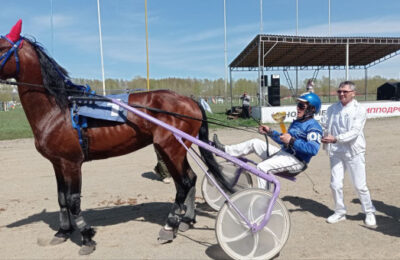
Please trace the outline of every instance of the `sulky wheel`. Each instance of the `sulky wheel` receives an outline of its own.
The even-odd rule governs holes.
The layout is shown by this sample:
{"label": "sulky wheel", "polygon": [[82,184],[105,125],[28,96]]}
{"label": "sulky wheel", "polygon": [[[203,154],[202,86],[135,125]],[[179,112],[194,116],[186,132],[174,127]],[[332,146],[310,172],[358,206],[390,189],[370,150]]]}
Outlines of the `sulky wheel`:
{"label": "sulky wheel", "polygon": [[[201,189],[203,197],[208,205],[213,209],[218,212],[226,200],[225,199],[221,193],[219,191],[208,178],[210,178],[205,175],[203,179]],[[253,184],[251,176],[248,172],[242,171],[239,178],[238,182],[233,186],[234,190],[241,190],[253,187]],[[230,195],[229,191],[227,195]],[[223,188],[221,184],[220,186],[222,188]],[[225,175],[226,171],[224,171]]]}
{"label": "sulky wheel", "polygon": [[[266,226],[255,234],[251,230],[227,202],[225,203],[219,212],[216,223],[216,235],[219,244],[226,254],[235,259],[270,259],[278,254],[285,244],[288,238],[290,230],[290,218],[287,210],[282,201],[278,198],[275,204],[270,218]],[[272,197],[270,192],[260,189],[246,189],[236,193],[231,197],[232,201],[250,222],[259,224],[264,217],[269,202]]]}

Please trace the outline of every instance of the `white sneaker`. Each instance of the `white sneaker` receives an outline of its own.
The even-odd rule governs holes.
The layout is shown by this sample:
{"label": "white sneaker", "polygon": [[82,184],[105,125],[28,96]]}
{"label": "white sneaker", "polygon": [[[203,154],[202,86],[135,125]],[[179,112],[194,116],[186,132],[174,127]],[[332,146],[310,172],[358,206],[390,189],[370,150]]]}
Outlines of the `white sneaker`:
{"label": "white sneaker", "polygon": [[167,184],[171,183],[172,179],[172,177],[164,177],[166,178],[162,179],[163,183]]}
{"label": "white sneaker", "polygon": [[343,220],[346,220],[346,218],[345,214],[334,213],[334,214],[327,218],[326,220],[327,222],[332,224],[335,223],[339,222]]}
{"label": "white sneaker", "polygon": [[366,214],[365,223],[368,226],[376,226],[376,219],[374,213],[371,212]]}

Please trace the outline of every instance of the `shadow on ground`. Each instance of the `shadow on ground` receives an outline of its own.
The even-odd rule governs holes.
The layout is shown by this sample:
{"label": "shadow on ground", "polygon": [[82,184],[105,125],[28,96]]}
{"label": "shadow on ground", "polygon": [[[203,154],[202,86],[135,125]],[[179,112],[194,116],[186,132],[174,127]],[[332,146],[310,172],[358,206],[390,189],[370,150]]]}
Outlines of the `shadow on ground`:
{"label": "shadow on ground", "polygon": [[[82,212],[82,214],[87,223],[95,227],[104,226],[109,226],[123,223],[131,221],[149,222],[164,226],[167,216],[171,209],[173,204],[168,202],[151,202],[135,205],[130,205],[114,206],[92,209],[88,209]],[[59,211],[49,212],[45,209],[40,212],[6,225],[7,228],[14,228],[36,223],[41,222],[46,223],[50,228],[56,232],[59,227]],[[216,212],[203,203],[196,202],[197,209],[196,210],[197,215],[212,218],[216,218]],[[78,232],[74,232],[70,238],[73,243],[82,246],[81,237]],[[202,242],[195,241],[195,242],[202,243]]]}
{"label": "shadow on ground", "polygon": [[[383,233],[383,234],[391,236],[400,237],[400,208],[390,205],[388,205],[381,201],[373,200],[373,203],[376,209],[377,213],[376,215],[377,225],[376,227],[372,227],[362,226],[371,230]],[[311,199],[294,196],[286,196],[281,199],[298,207],[298,209],[290,209],[289,212],[305,211],[310,213],[318,217],[325,218],[329,217],[333,212],[332,210],[323,204]],[[350,220],[363,220],[365,217],[364,213],[361,212],[356,215],[350,215],[346,214],[346,218]],[[353,199],[352,203],[360,204],[360,201],[357,199]],[[361,211],[361,205],[360,208]]]}
{"label": "shadow on ground", "polygon": [[309,212],[318,217],[326,218],[330,216],[333,212],[332,210],[325,205],[311,199],[299,197],[297,196],[286,196],[281,199],[294,205],[300,208],[296,209],[290,209],[289,212],[304,211],[305,211]]}
{"label": "shadow on ground", "polygon": [[[400,237],[400,208],[390,205],[384,203],[384,202],[376,200],[372,200],[373,203],[376,209],[376,215],[377,227],[373,228],[365,226],[365,228],[379,232],[383,233],[383,234],[391,236]],[[352,203],[360,204],[359,199],[352,199]],[[384,215],[379,214],[383,213]]]}
{"label": "shadow on ground", "polygon": [[[119,224],[131,221],[141,221],[154,223],[161,226],[165,224],[166,217],[172,207],[172,203],[162,202],[152,202],[150,203],[146,203],[135,205],[127,205],[93,209],[89,209],[82,212],[83,217],[85,218],[86,222],[95,227],[98,226],[106,226]],[[14,228],[39,222],[45,222],[52,230],[57,231],[59,227],[59,212],[47,212],[45,209],[39,213],[28,216],[28,217],[6,225],[7,228]],[[81,246],[81,238],[79,232],[75,232],[71,237],[71,241]]]}
{"label": "shadow on ground", "polygon": [[160,177],[160,176],[153,172],[144,172],[141,176],[148,179],[158,181],[162,181]]}

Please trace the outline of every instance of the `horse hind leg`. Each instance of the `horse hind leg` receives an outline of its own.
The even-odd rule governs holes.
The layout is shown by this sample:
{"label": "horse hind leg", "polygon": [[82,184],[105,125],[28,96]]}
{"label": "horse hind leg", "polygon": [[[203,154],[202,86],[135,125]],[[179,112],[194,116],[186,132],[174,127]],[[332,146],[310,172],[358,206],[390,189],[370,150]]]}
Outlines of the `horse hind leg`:
{"label": "horse hind leg", "polygon": [[186,197],[184,201],[183,206],[185,212],[181,219],[181,221],[179,225],[179,231],[184,232],[188,230],[196,221],[195,216],[196,218],[195,205],[195,200],[196,188],[195,186],[197,177],[191,168],[189,168],[190,174],[195,176],[194,179],[192,179],[187,187],[190,187],[187,193]]}

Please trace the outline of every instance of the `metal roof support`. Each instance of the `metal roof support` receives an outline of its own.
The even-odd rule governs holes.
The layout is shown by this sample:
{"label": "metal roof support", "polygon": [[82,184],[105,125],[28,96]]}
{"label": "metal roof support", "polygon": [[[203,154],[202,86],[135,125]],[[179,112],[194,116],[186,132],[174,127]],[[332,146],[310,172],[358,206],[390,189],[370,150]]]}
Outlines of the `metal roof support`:
{"label": "metal roof support", "polygon": [[312,78],[312,79],[314,82],[317,77],[319,72],[319,68],[317,68],[316,70],[315,68]]}
{"label": "metal roof support", "polygon": [[400,51],[396,50],[398,51],[391,53],[388,55],[386,55],[386,56],[374,61],[369,64],[366,65],[367,67],[368,68],[376,65],[391,58],[400,54]]}
{"label": "metal roof support", "polygon": [[231,111],[233,111],[233,95],[232,80],[232,70],[230,66],[229,68],[229,82],[230,86],[231,102]]}
{"label": "metal roof support", "polygon": [[296,67],[296,89],[295,94],[297,97],[298,93],[298,67]]}
{"label": "metal roof support", "polygon": [[[276,41],[272,47],[271,45],[271,48],[264,54],[263,55],[263,61],[265,59],[267,55],[271,52],[278,43],[278,41]],[[264,41],[262,41],[263,45],[264,48]]]}
{"label": "metal roof support", "polygon": [[295,96],[296,94],[294,90],[293,85],[287,70],[285,68],[283,71],[285,77],[288,84],[288,86],[292,94],[292,96]]}
{"label": "metal roof support", "polygon": [[226,0],[224,0],[224,58],[225,72],[224,93],[224,97],[228,96],[227,95],[227,81],[228,73],[227,56],[227,41],[226,24]]}
{"label": "metal roof support", "polygon": [[328,101],[330,104],[331,100],[331,70],[329,65],[328,76],[329,74],[328,79]]}
{"label": "metal roof support", "polygon": [[368,76],[367,71],[368,69],[366,65],[365,67],[365,101],[367,101],[367,88]]}
{"label": "metal roof support", "polygon": [[349,78],[349,39],[347,39],[346,48],[346,66],[345,64],[346,68],[346,82]]}
{"label": "metal roof support", "polygon": [[259,100],[259,105],[261,106],[265,105],[263,103],[262,91],[261,78],[261,70],[260,72],[261,66],[261,37],[259,37],[258,50],[258,75],[259,91],[260,95]]}

